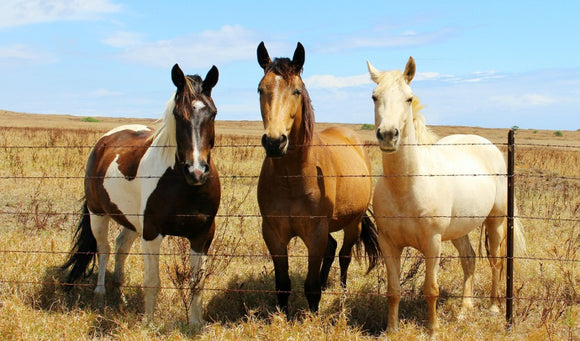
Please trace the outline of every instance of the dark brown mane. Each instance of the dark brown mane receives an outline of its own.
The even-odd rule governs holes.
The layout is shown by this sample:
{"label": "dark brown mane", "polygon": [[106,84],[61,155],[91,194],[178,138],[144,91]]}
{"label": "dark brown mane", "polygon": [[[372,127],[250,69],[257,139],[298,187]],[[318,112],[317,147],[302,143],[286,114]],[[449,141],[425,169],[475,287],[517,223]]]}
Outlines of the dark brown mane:
{"label": "dark brown mane", "polygon": [[311,142],[314,131],[314,122],[315,124],[314,110],[312,106],[310,97],[308,91],[303,83],[302,92],[302,96],[303,100],[302,107],[303,117],[304,135],[304,139],[302,142],[303,145],[307,145]]}
{"label": "dark brown mane", "polygon": [[189,87],[194,95],[198,95],[202,92],[202,88],[203,80],[199,75],[187,75],[186,78],[188,82]]}
{"label": "dark brown mane", "polygon": [[268,66],[264,73],[273,72],[277,75],[282,76],[286,80],[290,79],[293,76],[300,76],[301,70],[296,70],[296,67],[292,63],[292,61],[288,58],[275,58]]}

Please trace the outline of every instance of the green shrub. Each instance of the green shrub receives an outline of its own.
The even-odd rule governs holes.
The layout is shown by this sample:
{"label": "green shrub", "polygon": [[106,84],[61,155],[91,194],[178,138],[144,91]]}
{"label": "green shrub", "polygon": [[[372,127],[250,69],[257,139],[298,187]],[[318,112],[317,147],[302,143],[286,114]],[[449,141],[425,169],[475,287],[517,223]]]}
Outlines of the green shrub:
{"label": "green shrub", "polygon": [[561,137],[563,137],[563,133],[562,132],[558,130],[559,131],[555,131],[554,133],[554,136]]}
{"label": "green shrub", "polygon": [[360,129],[363,130],[374,130],[375,127],[374,124],[370,124],[364,123],[366,124],[362,124]]}
{"label": "green shrub", "polygon": [[99,120],[92,117],[84,117],[80,120],[83,122],[99,122]]}

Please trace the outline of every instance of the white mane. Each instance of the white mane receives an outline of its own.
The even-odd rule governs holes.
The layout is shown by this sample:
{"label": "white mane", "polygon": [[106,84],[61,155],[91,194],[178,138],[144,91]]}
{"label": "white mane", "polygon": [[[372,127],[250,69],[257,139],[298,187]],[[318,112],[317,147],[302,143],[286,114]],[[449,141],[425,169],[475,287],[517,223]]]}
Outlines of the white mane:
{"label": "white mane", "polygon": [[152,138],[154,139],[151,145],[156,152],[158,148],[162,156],[163,161],[164,160],[173,165],[177,147],[176,130],[176,124],[173,112],[175,105],[175,93],[173,93],[171,97],[167,102],[164,114],[160,120],[161,124],[157,131]]}

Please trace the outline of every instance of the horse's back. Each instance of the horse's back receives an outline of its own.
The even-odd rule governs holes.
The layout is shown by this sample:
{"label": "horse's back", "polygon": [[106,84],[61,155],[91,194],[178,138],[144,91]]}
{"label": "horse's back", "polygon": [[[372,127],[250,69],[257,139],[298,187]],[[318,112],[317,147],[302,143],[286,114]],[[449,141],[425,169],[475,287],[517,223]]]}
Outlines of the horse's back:
{"label": "horse's back", "polygon": [[96,214],[109,214],[123,226],[135,229],[136,218],[118,218],[121,213],[128,213],[128,210],[121,210],[116,201],[125,201],[131,203],[131,213],[135,213],[134,208],[138,206],[137,199],[139,193],[135,193],[137,186],[132,186],[135,182],[140,162],[151,143],[152,129],[142,125],[128,125],[115,128],[104,134],[95,145],[88,159],[85,176],[85,194],[89,210]]}
{"label": "horse's back", "polygon": [[[322,130],[319,134],[323,144],[333,147],[340,147],[340,149],[335,149],[339,154],[348,153],[342,157],[349,157],[346,155],[351,154],[351,150],[356,153],[352,156],[358,155],[358,157],[364,161],[368,169],[368,174],[370,174],[370,159],[367,151],[361,138],[354,130],[344,127],[334,126]],[[334,149],[328,149],[332,151]]]}
{"label": "horse's back", "polygon": [[505,160],[500,150],[490,141],[482,136],[470,134],[454,134],[442,138],[434,145],[451,163],[456,172],[469,171],[487,172],[491,174],[504,173],[506,169]]}

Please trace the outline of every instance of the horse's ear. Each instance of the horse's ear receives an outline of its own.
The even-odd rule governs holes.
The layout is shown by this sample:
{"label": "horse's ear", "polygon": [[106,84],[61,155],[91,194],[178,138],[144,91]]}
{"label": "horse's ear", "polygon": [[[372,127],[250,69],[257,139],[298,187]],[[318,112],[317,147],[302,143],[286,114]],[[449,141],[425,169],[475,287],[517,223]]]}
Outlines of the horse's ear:
{"label": "horse's ear", "polygon": [[267,67],[271,62],[268,52],[263,41],[258,45],[257,52],[257,59],[260,66],[261,66],[265,71]]}
{"label": "horse's ear", "polygon": [[410,84],[415,74],[416,70],[416,65],[414,60],[412,56],[410,56],[403,73],[403,74],[408,85],[409,84]]}
{"label": "horse's ear", "polygon": [[177,88],[178,90],[182,90],[185,86],[186,82],[185,76],[183,72],[180,68],[178,64],[175,64],[173,67],[171,72],[172,80],[174,84]]}
{"label": "horse's ear", "polygon": [[377,69],[367,60],[367,67],[372,80],[376,83],[378,84],[380,80],[380,76],[381,72]]}
{"label": "horse's ear", "polygon": [[219,76],[219,72],[216,66],[214,64],[211,69],[208,72],[202,84],[202,92],[208,96],[210,96],[212,91],[213,87],[217,84]]}
{"label": "horse's ear", "polygon": [[305,50],[303,46],[299,41],[298,43],[292,59],[292,63],[296,70],[298,71],[302,70],[305,60]]}

